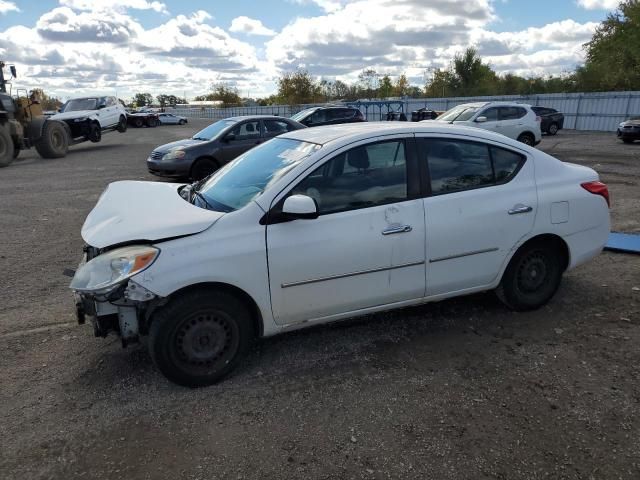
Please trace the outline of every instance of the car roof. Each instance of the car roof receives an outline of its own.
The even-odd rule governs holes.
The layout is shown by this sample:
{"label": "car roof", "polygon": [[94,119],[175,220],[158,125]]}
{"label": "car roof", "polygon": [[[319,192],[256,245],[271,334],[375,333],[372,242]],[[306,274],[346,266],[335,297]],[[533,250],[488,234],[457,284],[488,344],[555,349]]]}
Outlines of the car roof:
{"label": "car roof", "polygon": [[523,149],[523,144],[498,133],[476,128],[450,124],[445,122],[424,121],[422,122],[408,122],[403,124],[398,122],[368,122],[344,124],[316,127],[293,131],[283,134],[278,138],[285,138],[323,145],[337,141],[345,144],[377,136],[386,135],[423,133],[428,134],[454,134],[475,137],[480,140],[491,140]]}
{"label": "car roof", "polygon": [[254,119],[258,120],[261,119],[273,119],[294,121],[290,119],[282,116],[272,115],[245,115],[243,116],[239,116],[229,117],[219,120],[231,120],[236,122],[245,120]]}
{"label": "car roof", "polygon": [[462,107],[475,107],[496,106],[514,106],[527,107],[531,107],[531,105],[522,103],[507,101],[487,101],[485,102],[476,102],[460,104],[451,108]]}

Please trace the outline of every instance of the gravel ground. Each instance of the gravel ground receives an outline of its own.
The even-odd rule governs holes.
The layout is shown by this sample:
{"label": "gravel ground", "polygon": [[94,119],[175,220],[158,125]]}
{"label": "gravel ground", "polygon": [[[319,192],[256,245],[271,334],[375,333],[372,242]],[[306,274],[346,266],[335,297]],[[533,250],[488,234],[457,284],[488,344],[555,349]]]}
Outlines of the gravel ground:
{"label": "gravel ground", "polygon": [[[212,388],[189,390],[169,384],[154,368],[143,345],[122,349],[117,338],[95,339],[90,328],[77,326],[63,268],[76,266],[81,250],[80,226],[106,184],[117,179],[149,179],[144,160],[154,146],[190,135],[205,124],[201,120],[185,125],[107,134],[100,144],[78,144],[65,159],[42,160],[33,152],[23,152],[20,160],[0,172],[0,387],[0,479],[73,479],[134,478],[138,479],[363,478],[511,479],[515,478],[640,479],[640,256],[608,253],[567,274],[559,293],[545,309],[526,313],[510,313],[490,294],[476,295],[283,335],[260,342],[232,377]],[[613,230],[640,233],[640,144],[622,145],[611,134],[561,131],[557,137],[545,137],[540,147],[561,159],[594,167],[611,189]]]}

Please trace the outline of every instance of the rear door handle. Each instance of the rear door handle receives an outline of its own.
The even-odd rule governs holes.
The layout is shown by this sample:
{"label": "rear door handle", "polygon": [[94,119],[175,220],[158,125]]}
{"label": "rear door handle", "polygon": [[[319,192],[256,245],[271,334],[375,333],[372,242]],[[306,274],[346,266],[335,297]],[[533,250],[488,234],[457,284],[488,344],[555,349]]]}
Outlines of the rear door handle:
{"label": "rear door handle", "polygon": [[531,212],[534,209],[530,206],[528,206],[520,204],[515,206],[511,209],[508,212],[509,215],[513,215],[527,213]]}
{"label": "rear door handle", "polygon": [[382,235],[388,235],[400,233],[406,233],[412,231],[412,227],[409,225],[397,225],[386,229],[382,231]]}

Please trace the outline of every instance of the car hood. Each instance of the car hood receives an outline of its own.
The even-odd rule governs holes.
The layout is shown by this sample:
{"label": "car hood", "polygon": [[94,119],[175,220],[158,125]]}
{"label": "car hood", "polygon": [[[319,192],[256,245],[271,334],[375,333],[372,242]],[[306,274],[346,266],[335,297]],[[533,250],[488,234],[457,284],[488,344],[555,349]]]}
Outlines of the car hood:
{"label": "car hood", "polygon": [[77,118],[88,117],[100,113],[96,110],[86,110],[82,111],[72,111],[68,112],[58,113],[48,118],[58,120],[64,120]]}
{"label": "car hood", "polygon": [[640,120],[627,120],[623,122],[622,121],[622,125],[627,126],[640,126]]}
{"label": "car hood", "polygon": [[203,140],[187,139],[183,139],[185,140],[180,140],[159,146],[154,149],[154,151],[161,152],[165,153],[178,148],[187,148],[194,145],[199,145],[205,142]]}
{"label": "car hood", "polygon": [[95,247],[102,248],[126,242],[141,241],[154,241],[198,233],[208,228],[225,214],[200,208],[185,201],[178,193],[179,184],[138,181],[118,181],[110,184],[100,197],[96,205],[85,220],[81,232],[82,237],[87,244]]}

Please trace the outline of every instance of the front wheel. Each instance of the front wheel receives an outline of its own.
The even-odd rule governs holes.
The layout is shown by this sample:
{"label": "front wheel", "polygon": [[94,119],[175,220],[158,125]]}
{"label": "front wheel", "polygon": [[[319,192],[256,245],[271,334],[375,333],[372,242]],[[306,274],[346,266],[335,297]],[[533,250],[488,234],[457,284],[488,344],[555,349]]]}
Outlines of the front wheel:
{"label": "front wheel", "polygon": [[523,133],[516,139],[520,142],[530,146],[534,146],[535,140],[534,136],[532,134],[528,133]]}
{"label": "front wheel", "polygon": [[496,291],[498,296],[507,306],[516,311],[523,311],[536,309],[547,303],[553,296],[559,287],[564,269],[563,257],[558,245],[552,242],[536,241],[524,245],[517,251],[511,260]]}
{"label": "front wheel", "polygon": [[215,383],[231,372],[248,350],[254,337],[254,330],[250,312],[246,305],[235,296],[226,292],[202,289],[188,292],[172,300],[154,314],[150,330],[149,341],[150,354],[158,369],[171,381],[177,384],[190,387],[208,386]]}
{"label": "front wheel", "polygon": [[89,129],[88,140],[92,142],[93,143],[97,143],[101,141],[101,136],[102,134],[100,125],[96,123],[92,123]]}
{"label": "front wheel", "polygon": [[206,177],[210,175],[214,172],[219,168],[217,163],[215,160],[208,158],[202,158],[197,160],[194,164],[191,169],[191,177],[193,181],[201,180]]}
{"label": "front wheel", "polygon": [[185,125],[187,123],[186,120],[180,120],[179,123],[179,125]]}
{"label": "front wheel", "polygon": [[61,158],[67,155],[69,144],[69,136],[63,123],[57,121],[47,120],[42,128],[42,132],[41,137],[35,142],[35,148],[42,158]]}
{"label": "front wheel", "polygon": [[556,135],[558,132],[559,128],[557,124],[555,123],[551,123],[553,124],[550,124],[547,131],[549,135]]}
{"label": "front wheel", "polygon": [[4,125],[0,124],[0,167],[5,167],[11,164],[15,157],[15,152],[16,150],[8,129],[4,127]]}
{"label": "front wheel", "polygon": [[118,132],[122,133],[126,132],[127,128],[127,121],[126,117],[122,116],[120,116],[118,124],[117,129]]}

